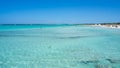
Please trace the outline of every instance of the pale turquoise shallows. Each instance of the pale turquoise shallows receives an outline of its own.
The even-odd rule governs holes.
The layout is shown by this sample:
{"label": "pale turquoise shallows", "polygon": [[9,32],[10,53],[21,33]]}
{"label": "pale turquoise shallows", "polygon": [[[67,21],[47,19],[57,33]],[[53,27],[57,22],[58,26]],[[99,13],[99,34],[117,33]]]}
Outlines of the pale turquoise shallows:
{"label": "pale turquoise shallows", "polygon": [[1,25],[0,28],[0,68],[120,68],[120,29],[103,28],[99,27],[84,26],[80,26],[72,25],[71,26],[65,25],[58,25],[60,26],[54,25],[45,26],[47,25],[26,25],[28,26],[20,25],[22,26],[16,25],[10,25],[4,26],[6,25]]}

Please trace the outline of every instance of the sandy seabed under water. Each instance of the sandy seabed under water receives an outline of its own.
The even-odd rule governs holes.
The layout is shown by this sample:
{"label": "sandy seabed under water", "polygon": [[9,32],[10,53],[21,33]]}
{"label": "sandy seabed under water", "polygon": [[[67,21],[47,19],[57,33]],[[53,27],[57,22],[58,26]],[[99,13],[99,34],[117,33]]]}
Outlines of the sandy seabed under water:
{"label": "sandy seabed under water", "polygon": [[10,29],[0,30],[0,67],[3,68],[120,68],[120,29],[113,29],[97,27],[83,26],[60,26],[58,27],[54,27],[38,28],[34,29],[32,28],[22,29],[24,28],[14,29]]}

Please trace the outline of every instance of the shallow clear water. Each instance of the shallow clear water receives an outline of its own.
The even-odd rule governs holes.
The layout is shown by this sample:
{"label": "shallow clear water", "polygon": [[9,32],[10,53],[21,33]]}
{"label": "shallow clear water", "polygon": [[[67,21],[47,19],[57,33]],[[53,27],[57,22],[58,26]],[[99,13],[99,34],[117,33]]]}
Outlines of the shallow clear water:
{"label": "shallow clear water", "polygon": [[62,25],[54,27],[54,26],[35,26],[21,26],[14,26],[10,25],[10,26],[0,26],[0,68],[120,68],[120,29],[100,28],[100,27],[80,26],[64,26]]}

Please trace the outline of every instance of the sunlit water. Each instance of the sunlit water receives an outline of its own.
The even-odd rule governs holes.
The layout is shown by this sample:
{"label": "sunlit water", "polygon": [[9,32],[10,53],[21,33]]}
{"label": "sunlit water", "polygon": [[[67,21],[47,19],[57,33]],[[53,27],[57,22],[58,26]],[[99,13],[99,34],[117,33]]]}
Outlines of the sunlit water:
{"label": "sunlit water", "polygon": [[35,26],[37,25],[31,26],[23,26],[25,25],[20,26],[16,25],[17,26],[10,25],[6,26],[2,25],[0,27],[0,67],[3,68],[120,68],[120,29],[114,29],[97,27],[85,26],[62,26],[64,25],[56,26]]}

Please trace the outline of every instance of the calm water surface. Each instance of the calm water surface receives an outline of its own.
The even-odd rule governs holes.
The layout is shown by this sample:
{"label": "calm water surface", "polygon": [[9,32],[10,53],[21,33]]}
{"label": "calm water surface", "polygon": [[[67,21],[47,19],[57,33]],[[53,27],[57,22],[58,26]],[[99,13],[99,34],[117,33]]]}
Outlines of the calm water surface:
{"label": "calm water surface", "polygon": [[5,26],[6,25],[1,25],[0,28],[0,68],[120,68],[120,29],[100,28],[100,27],[80,26],[66,26],[68,25],[51,26],[38,25],[24,26],[25,25],[20,26],[16,25],[16,26],[11,25]]}

